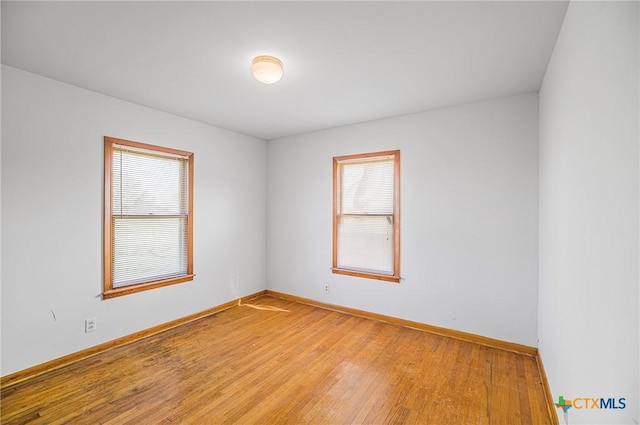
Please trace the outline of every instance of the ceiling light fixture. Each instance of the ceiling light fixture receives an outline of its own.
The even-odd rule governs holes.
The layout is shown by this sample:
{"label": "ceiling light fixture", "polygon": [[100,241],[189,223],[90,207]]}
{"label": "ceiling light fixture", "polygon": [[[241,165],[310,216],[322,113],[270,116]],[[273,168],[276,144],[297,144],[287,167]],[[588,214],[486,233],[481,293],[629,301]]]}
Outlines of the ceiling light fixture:
{"label": "ceiling light fixture", "polygon": [[282,77],[284,72],[282,63],[277,57],[262,55],[264,56],[258,56],[253,59],[251,69],[252,74],[256,80],[266,84],[272,84],[278,82]]}

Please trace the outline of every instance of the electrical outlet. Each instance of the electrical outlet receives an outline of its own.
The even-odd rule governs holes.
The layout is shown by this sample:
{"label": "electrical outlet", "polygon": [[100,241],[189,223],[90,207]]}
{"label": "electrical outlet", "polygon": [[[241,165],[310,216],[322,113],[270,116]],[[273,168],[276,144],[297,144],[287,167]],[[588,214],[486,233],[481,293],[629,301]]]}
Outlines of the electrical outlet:
{"label": "electrical outlet", "polygon": [[329,284],[324,284],[323,287],[325,293],[330,293],[330,289]]}
{"label": "electrical outlet", "polygon": [[96,318],[88,318],[90,319],[85,319],[85,333],[94,332],[96,329]]}

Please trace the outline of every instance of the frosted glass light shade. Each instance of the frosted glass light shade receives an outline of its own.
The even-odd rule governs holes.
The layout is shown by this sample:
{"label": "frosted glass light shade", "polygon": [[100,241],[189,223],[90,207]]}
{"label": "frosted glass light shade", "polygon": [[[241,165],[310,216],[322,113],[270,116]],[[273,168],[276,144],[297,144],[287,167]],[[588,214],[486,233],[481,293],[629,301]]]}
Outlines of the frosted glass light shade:
{"label": "frosted glass light shade", "polygon": [[258,56],[253,59],[251,69],[252,74],[256,80],[266,84],[272,84],[278,82],[282,77],[284,73],[282,63],[279,59],[272,56]]}

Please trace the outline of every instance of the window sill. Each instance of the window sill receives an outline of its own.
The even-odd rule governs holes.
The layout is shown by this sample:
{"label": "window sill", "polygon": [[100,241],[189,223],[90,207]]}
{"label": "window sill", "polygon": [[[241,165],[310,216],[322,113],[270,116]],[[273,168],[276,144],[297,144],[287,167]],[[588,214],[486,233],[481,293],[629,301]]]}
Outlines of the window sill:
{"label": "window sill", "polygon": [[105,289],[103,293],[103,299],[108,299],[131,294],[161,287],[185,282],[192,281],[196,274],[188,274],[168,279],[122,287]]}
{"label": "window sill", "polygon": [[332,272],[335,274],[340,274],[347,275],[364,278],[386,281],[397,283],[400,281],[400,276],[379,274],[353,270],[337,268],[332,268]]}

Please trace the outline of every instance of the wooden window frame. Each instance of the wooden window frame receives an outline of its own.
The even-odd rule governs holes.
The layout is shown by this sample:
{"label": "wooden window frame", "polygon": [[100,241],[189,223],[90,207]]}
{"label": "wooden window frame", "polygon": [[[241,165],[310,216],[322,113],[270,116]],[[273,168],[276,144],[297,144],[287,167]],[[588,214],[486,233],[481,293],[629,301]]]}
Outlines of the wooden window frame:
{"label": "wooden window frame", "polygon": [[[332,247],[333,258],[332,259],[332,273],[346,275],[392,282],[398,283],[401,279],[400,274],[400,150],[383,151],[333,157],[333,224]],[[341,162],[352,160],[357,160],[374,159],[381,157],[387,157],[392,155],[394,159],[394,193],[393,224],[394,238],[393,249],[394,253],[393,258],[393,265],[394,271],[393,275],[365,271],[338,267],[338,225],[341,214],[339,210],[340,200],[340,178],[339,171]]]}
{"label": "wooden window frame", "polygon": [[[104,270],[103,299],[107,299],[180,283],[190,281],[194,279],[193,268],[193,212],[194,156],[191,152],[105,136],[104,141],[104,208],[103,227],[104,257],[103,264]],[[113,187],[112,164],[114,145],[124,146],[152,153],[156,152],[163,156],[175,155],[187,158],[188,169],[187,174],[187,199],[187,267],[186,274],[160,280],[155,280],[114,288],[113,283],[112,263],[113,253],[113,233],[112,226],[113,214],[112,195]]]}

